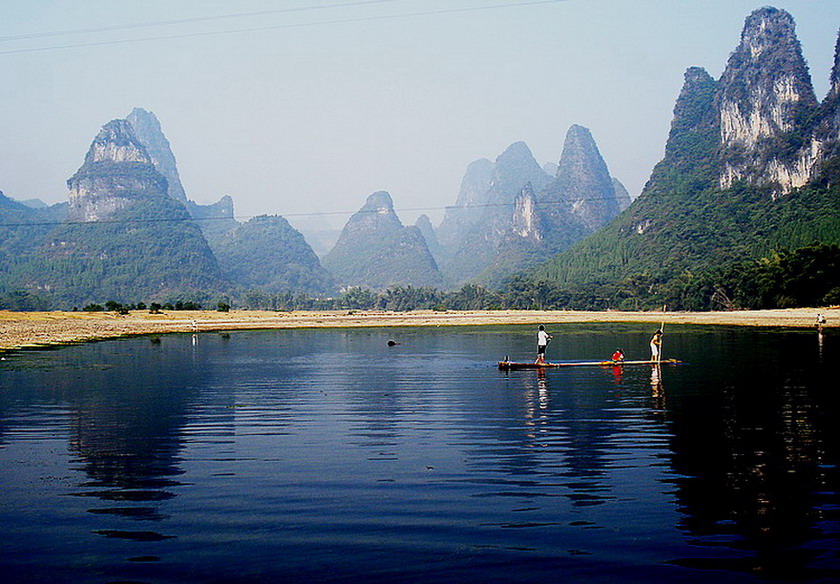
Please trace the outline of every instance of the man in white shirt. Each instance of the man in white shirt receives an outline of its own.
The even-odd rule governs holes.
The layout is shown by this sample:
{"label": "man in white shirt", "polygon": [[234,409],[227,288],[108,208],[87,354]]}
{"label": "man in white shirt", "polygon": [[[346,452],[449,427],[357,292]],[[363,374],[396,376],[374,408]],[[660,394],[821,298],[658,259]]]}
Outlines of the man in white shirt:
{"label": "man in white shirt", "polygon": [[538,353],[536,363],[545,363],[545,354],[546,348],[548,344],[553,337],[545,331],[544,325],[539,325],[537,337]]}

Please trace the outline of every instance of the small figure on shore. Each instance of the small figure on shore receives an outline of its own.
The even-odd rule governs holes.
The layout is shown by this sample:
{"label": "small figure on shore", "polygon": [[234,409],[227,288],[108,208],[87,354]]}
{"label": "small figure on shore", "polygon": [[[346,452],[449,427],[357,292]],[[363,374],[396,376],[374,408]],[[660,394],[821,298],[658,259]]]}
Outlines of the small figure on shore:
{"label": "small figure on shore", "polygon": [[822,330],[826,323],[826,319],[824,315],[820,313],[817,315],[815,324],[818,331],[818,332],[822,332]]}
{"label": "small figure on shore", "polygon": [[548,344],[553,337],[545,331],[545,327],[543,325],[539,325],[538,329],[537,338],[537,343],[538,353],[536,363],[545,363],[545,356],[546,348]]}
{"label": "small figure on shore", "polygon": [[651,354],[651,361],[659,362],[661,355],[661,348],[663,331],[660,329],[655,332],[650,342]]}
{"label": "small figure on shore", "polygon": [[614,363],[621,363],[625,360],[625,356],[623,350],[619,348],[613,353],[611,358]]}

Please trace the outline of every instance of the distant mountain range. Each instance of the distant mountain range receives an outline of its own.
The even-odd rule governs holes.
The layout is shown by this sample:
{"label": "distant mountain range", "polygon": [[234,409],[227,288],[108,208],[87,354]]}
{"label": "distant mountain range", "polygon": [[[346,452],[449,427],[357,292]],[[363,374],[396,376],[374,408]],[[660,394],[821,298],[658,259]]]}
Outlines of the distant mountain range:
{"label": "distant mountain range", "polygon": [[363,208],[349,220],[333,250],[323,257],[324,265],[342,285],[379,289],[401,285],[456,288],[467,283],[478,283],[495,288],[513,275],[568,247],[608,223],[631,203],[625,187],[611,176],[588,129],[576,125],[569,128],[561,157],[552,177],[541,167],[524,142],[514,143],[493,162],[479,159],[468,166],[455,206],[448,208],[441,224],[436,231],[427,216],[421,216],[413,228],[403,226],[395,212],[390,194],[382,192],[371,195]]}
{"label": "distant mountain range", "polygon": [[226,196],[213,205],[200,205],[187,198],[178,175],[175,158],[154,114],[135,108],[127,118],[106,123],[94,139],[80,169],[68,180],[69,202],[52,206],[19,204],[0,194],[0,293],[25,292],[47,298],[50,304],[66,308],[109,299],[124,303],[184,299],[204,301],[251,288],[272,292],[288,291],[315,294],[334,291],[334,283],[302,236],[280,217],[258,217],[242,225],[235,219],[232,199]]}
{"label": "distant mountain range", "polygon": [[[626,188],[612,176],[589,130],[576,124],[568,130],[558,163],[538,164],[525,142],[513,143],[493,161],[482,159],[468,165],[457,198],[436,229],[425,215],[413,226],[402,225],[389,192],[372,193],[339,233],[311,221],[305,229],[318,249],[320,259],[303,235],[280,216],[261,216],[241,224],[235,217],[233,199],[225,195],[215,204],[201,205],[189,199],[179,177],[175,157],[155,115],[137,108],[124,119],[108,122],[95,137],[79,170],[68,181],[68,202],[48,207],[38,201],[16,202],[0,193],[0,297],[14,293],[36,295],[45,304],[67,308],[92,302],[242,297],[248,293],[329,295],[358,288],[377,290],[400,286],[454,289],[469,283],[472,296],[481,297],[476,284],[502,291],[493,301],[516,305],[643,308],[666,302],[673,307],[702,308],[731,306],[738,273],[751,273],[750,261],[780,262],[780,254],[817,244],[840,244],[840,39],[836,48],[828,96],[817,100],[790,14],[768,6],[750,14],[739,42],[719,80],[697,66],[688,69],[676,104],[664,158],[654,169],[641,195],[632,203]],[[840,279],[836,290],[820,291],[816,299],[840,298]],[[821,250],[796,257],[819,258]]]}
{"label": "distant mountain range", "polygon": [[629,194],[620,182],[612,178],[589,130],[576,124],[568,130],[562,154],[552,177],[537,162],[524,142],[514,143],[493,162],[479,160],[468,166],[456,204],[449,208],[437,232],[440,248],[440,262],[446,279],[452,286],[472,281],[495,287],[514,274],[534,265],[569,246],[608,223],[630,204]]}

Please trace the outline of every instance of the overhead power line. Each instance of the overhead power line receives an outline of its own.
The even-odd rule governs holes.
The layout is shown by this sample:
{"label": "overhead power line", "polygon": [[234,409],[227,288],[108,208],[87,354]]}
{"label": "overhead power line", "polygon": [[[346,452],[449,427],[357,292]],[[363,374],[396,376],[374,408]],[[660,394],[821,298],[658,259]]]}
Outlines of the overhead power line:
{"label": "overhead power line", "polygon": [[360,0],[351,2],[338,3],[251,12],[185,18],[98,27],[53,31],[0,37],[0,43],[14,41],[75,35],[140,29],[147,28],[217,21],[241,18],[323,10],[337,8],[356,7],[373,4],[381,4],[401,1],[405,0]]}
{"label": "overhead power line", "polygon": [[303,23],[290,23],[244,28],[153,36],[128,39],[117,39],[105,41],[95,41],[62,45],[3,50],[0,55],[39,52],[68,49],[164,40],[213,36],[272,30],[304,28],[329,25],[382,21],[429,16],[476,12],[512,8],[516,8],[559,3],[568,0],[531,0],[523,2],[513,2],[488,6],[479,6],[397,13],[386,15],[357,17],[315,21]]}
{"label": "overhead power line", "polygon": [[[181,218],[139,219],[125,220],[121,219],[94,221],[46,221],[40,222],[0,223],[0,229],[10,227],[55,226],[66,225],[95,225],[120,224],[197,222],[227,220],[228,219],[240,220],[266,216],[279,216],[284,218],[295,217],[308,217],[346,215],[354,215],[360,213],[378,213],[378,210],[336,211],[278,214],[244,215],[238,215],[230,217],[213,217],[201,218],[185,217]],[[448,210],[477,210],[489,208],[512,207],[516,204],[512,203],[501,203],[463,206],[441,206],[394,209],[394,213],[418,212]],[[591,197],[585,198],[551,201],[536,202],[535,207],[540,208],[553,207],[563,205],[572,205],[578,203],[617,200],[616,197]]]}

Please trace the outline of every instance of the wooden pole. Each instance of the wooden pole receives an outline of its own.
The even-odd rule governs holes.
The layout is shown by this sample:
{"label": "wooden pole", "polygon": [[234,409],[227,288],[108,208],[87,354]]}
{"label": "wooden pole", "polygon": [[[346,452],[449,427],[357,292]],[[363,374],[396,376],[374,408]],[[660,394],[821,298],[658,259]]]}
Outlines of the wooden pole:
{"label": "wooden pole", "polygon": [[664,315],[667,310],[667,305],[663,305],[663,319],[659,330],[663,333],[660,337],[659,351],[657,357],[657,364],[661,363],[662,358],[662,354],[664,342],[664,326],[665,324]]}

